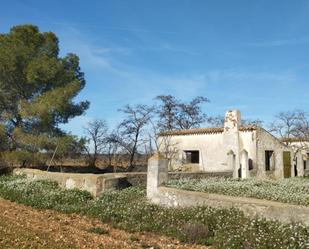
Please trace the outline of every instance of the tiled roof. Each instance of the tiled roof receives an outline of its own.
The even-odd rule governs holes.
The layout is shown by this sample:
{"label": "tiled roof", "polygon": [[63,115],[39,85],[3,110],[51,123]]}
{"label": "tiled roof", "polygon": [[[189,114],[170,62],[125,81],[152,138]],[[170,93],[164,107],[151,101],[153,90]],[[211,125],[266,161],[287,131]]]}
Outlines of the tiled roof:
{"label": "tiled roof", "polygon": [[[224,132],[224,128],[222,127],[218,127],[216,128],[200,128],[184,130],[177,130],[161,132],[160,135],[161,136],[170,136],[189,135],[208,134],[213,134],[222,133]],[[244,132],[249,131],[253,131],[257,129],[257,127],[253,125],[249,125],[251,126],[241,126],[239,130]]]}
{"label": "tiled roof", "polygon": [[283,142],[287,143],[288,141],[288,143],[295,142],[309,142],[309,138],[303,138],[297,137],[299,138],[295,137],[292,137],[288,138],[281,138],[280,141]]}

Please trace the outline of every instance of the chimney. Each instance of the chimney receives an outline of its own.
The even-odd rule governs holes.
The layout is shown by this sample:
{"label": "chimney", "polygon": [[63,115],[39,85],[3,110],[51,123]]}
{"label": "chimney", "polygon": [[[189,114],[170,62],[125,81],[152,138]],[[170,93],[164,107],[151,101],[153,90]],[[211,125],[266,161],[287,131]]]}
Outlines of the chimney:
{"label": "chimney", "polygon": [[224,126],[223,141],[227,157],[227,161],[229,162],[232,160],[229,160],[229,155],[233,154],[234,155],[233,164],[228,164],[228,168],[233,171],[233,175],[234,179],[239,177],[240,159],[240,148],[239,133],[239,129],[241,125],[241,115],[239,110],[230,110],[226,112]]}
{"label": "chimney", "polygon": [[225,132],[232,131],[238,131],[241,125],[241,114],[239,110],[230,110],[226,112],[225,117],[224,126],[224,130]]}

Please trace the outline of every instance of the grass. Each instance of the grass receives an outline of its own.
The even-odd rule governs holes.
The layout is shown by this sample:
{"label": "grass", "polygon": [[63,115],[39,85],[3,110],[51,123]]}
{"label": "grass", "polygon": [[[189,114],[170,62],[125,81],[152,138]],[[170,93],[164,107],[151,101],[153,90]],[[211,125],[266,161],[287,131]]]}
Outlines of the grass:
{"label": "grass", "polygon": [[[92,199],[90,195],[86,192],[77,190],[62,190],[54,183],[46,181],[41,181],[33,182],[21,177],[10,177],[0,177],[0,197],[4,198],[38,208],[47,209],[53,209],[68,213],[77,213],[97,218],[118,228],[133,232],[137,232],[146,231],[169,236],[191,243],[198,243],[208,245],[213,245],[218,248],[245,249],[270,249],[272,248],[281,249],[297,248],[304,249],[309,247],[309,228],[299,224],[284,225],[277,222],[268,221],[256,217],[250,218],[246,217],[243,213],[235,209],[216,209],[205,206],[186,208],[167,208],[152,204],[147,201],[145,197],[145,189],[140,187],[129,188],[121,191],[111,191],[105,192],[99,199]],[[93,228],[91,232],[100,232],[97,228]]]}
{"label": "grass", "polygon": [[299,205],[309,206],[309,180],[306,178],[290,178],[276,181],[272,180],[247,179],[243,180],[213,177],[205,179],[193,180],[186,179],[182,180],[174,180],[169,182],[168,186],[181,189],[195,191],[213,193],[233,196],[252,197],[254,198],[270,200]]}

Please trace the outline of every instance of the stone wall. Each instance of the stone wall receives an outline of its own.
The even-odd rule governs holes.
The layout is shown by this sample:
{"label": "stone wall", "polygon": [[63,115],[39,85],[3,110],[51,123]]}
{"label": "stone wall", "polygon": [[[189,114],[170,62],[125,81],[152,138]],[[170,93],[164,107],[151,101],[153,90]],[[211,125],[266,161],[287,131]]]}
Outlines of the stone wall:
{"label": "stone wall", "polygon": [[[122,189],[131,186],[143,185],[146,186],[147,178],[147,173],[139,172],[117,173],[95,174],[74,173],[70,173],[50,172],[34,169],[19,168],[21,169],[14,169],[14,175],[26,175],[28,178],[38,180],[42,179],[46,179],[58,182],[60,186],[69,189],[75,188],[88,191],[94,196],[97,197],[103,192],[108,189]],[[191,179],[198,179],[216,176],[227,177],[232,177],[232,172],[218,172],[214,173],[198,172],[192,173],[172,172],[168,172],[168,180],[177,179],[182,179],[186,178]]]}
{"label": "stone wall", "polygon": [[201,205],[205,205],[216,208],[236,208],[244,212],[245,215],[252,217],[257,216],[266,218],[268,220],[277,220],[284,223],[299,222],[309,226],[309,208],[302,206],[288,204],[272,201],[258,199],[241,197],[233,197],[229,196],[205,193],[182,190],[164,187],[159,187],[157,192],[151,198],[152,202],[171,207],[184,207]]}
{"label": "stone wall", "polygon": [[104,190],[108,189],[112,189],[117,187],[117,181],[114,179],[122,176],[105,174],[104,175],[92,174],[84,174],[68,173],[50,172],[33,169],[27,169],[23,168],[21,169],[14,169],[13,174],[18,175],[26,175],[26,177],[35,180],[49,180],[56,181],[62,187],[67,189],[71,189],[76,188],[81,190],[85,190],[91,193],[95,197],[99,196]]}
{"label": "stone wall", "polygon": [[168,161],[162,158],[156,157],[151,157],[148,162],[147,185],[147,198],[152,202],[156,204],[165,205],[171,207],[183,207],[190,206],[205,205],[216,208],[237,208],[245,213],[244,214],[250,217],[258,216],[263,217],[269,220],[277,220],[284,223],[299,222],[309,225],[309,207],[282,203],[278,202],[258,199],[253,198],[237,197],[205,193],[181,190],[172,188],[168,188],[164,186],[168,179],[169,178],[167,170],[168,166]]}

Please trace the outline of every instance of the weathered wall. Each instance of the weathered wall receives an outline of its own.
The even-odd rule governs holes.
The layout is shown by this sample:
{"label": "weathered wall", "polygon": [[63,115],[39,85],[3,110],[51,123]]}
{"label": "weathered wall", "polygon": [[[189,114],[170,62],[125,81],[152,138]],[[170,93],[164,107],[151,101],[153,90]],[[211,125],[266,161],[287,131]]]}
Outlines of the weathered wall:
{"label": "weathered wall", "polygon": [[[292,153],[292,148],[288,147],[283,144],[277,139],[269,133],[263,129],[258,129],[257,134],[257,177],[262,178],[266,178],[279,179],[284,177],[283,166],[284,165],[283,160],[283,153],[284,151],[288,151]],[[269,171],[265,171],[265,152],[266,150],[270,150],[274,151],[275,161],[274,169],[273,169]]]}
{"label": "weathered wall", "polygon": [[252,198],[236,197],[205,193],[188,191],[164,187],[159,187],[157,191],[153,192],[151,200],[154,203],[172,207],[184,207],[201,205],[205,205],[217,208],[236,208],[244,212],[244,214],[251,217],[258,216],[263,217],[269,220],[277,220],[284,223],[299,222],[309,226],[309,208],[307,207],[282,203],[271,201],[256,199]]}
{"label": "weathered wall", "polygon": [[114,176],[108,175],[85,174],[67,173],[49,172],[33,169],[22,169],[15,169],[13,173],[16,175],[26,175],[28,178],[36,180],[46,180],[46,179],[58,182],[60,186],[67,189],[71,189],[76,188],[81,190],[85,190],[89,192],[96,197],[100,195],[105,189],[116,188],[118,183],[114,179],[122,176],[112,175]]}

